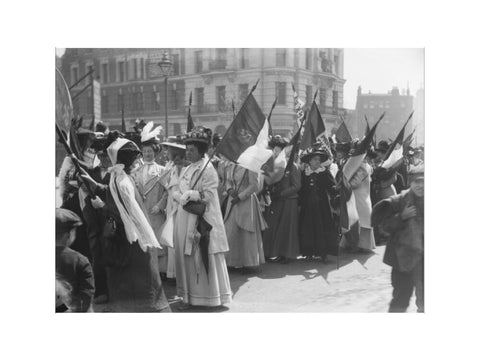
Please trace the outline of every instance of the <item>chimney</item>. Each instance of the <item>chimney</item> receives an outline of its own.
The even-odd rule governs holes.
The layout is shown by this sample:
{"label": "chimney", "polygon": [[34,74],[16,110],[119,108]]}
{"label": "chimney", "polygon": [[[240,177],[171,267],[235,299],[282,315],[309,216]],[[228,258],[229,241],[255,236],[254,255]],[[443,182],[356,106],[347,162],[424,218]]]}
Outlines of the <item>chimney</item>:
{"label": "chimney", "polygon": [[362,94],[362,90],[361,86],[358,86],[357,92],[357,96],[360,96]]}

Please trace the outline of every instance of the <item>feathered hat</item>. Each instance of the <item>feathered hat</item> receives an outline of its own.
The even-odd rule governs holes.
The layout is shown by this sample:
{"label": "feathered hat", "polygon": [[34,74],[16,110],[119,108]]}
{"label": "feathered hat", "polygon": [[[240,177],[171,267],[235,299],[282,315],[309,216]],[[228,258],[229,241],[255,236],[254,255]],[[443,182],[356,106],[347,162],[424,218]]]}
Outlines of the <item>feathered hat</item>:
{"label": "feathered hat", "polygon": [[301,161],[305,163],[308,163],[314,156],[319,155],[321,163],[325,162],[329,159],[329,155],[327,151],[323,148],[315,147],[311,147],[313,148],[308,148],[301,156]]}
{"label": "feathered hat", "polygon": [[159,143],[158,135],[160,134],[162,130],[162,126],[157,126],[154,130],[153,128],[154,124],[152,120],[145,125],[141,131],[140,136],[141,134],[141,144],[143,145],[147,145],[152,144],[158,145]]}
{"label": "feathered hat", "polygon": [[288,140],[285,138],[279,135],[275,135],[273,136],[272,136],[268,143],[269,148],[274,149],[272,148],[278,147],[282,149],[286,147],[288,144]]}

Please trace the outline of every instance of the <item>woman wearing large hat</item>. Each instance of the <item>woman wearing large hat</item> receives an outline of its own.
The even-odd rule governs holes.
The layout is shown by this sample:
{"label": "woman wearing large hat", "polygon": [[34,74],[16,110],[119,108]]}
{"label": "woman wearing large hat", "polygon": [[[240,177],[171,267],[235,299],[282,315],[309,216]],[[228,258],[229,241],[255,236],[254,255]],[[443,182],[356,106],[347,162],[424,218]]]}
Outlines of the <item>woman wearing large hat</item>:
{"label": "woman wearing large hat", "polygon": [[311,257],[320,256],[325,263],[328,254],[336,255],[337,251],[336,236],[336,229],[331,202],[336,195],[335,185],[336,184],[332,174],[327,167],[331,161],[328,154],[324,149],[318,148],[309,148],[301,157],[301,161],[309,165],[302,174],[301,189],[299,193],[299,201],[301,209],[299,216],[300,220],[299,224],[300,232],[300,251],[303,256]]}
{"label": "woman wearing large hat", "polygon": [[[165,211],[167,218],[162,236],[165,237],[167,242],[173,244],[173,225],[175,221],[179,203],[174,199],[173,194],[179,191],[179,184],[187,165],[185,158],[186,146],[184,145],[180,135],[178,136],[170,136],[166,142],[162,142],[161,145],[166,150],[169,160],[166,164],[165,168],[167,175],[162,179],[162,183],[168,192],[167,203]],[[168,247],[167,276],[168,279],[176,279],[175,264],[175,251],[174,247]]]}
{"label": "woman wearing large hat", "polygon": [[[174,244],[176,260],[176,273],[177,295],[183,298],[184,308],[190,305],[207,306],[219,306],[232,301],[232,295],[227,268],[225,260],[225,254],[229,250],[217,192],[218,177],[215,169],[206,156],[211,139],[211,130],[203,127],[197,127],[185,136],[184,142],[186,146],[186,157],[191,163],[185,170],[179,182],[178,191],[173,191],[172,198],[179,203],[174,226]],[[203,214],[190,212],[189,204],[205,205]],[[198,229],[200,224],[211,227],[210,231],[202,231]]]}
{"label": "woman wearing large hat", "polygon": [[123,312],[162,312],[171,311],[164,293],[158,269],[158,263],[157,250],[161,248],[149,221],[149,211],[145,208],[143,199],[136,186],[132,174],[138,167],[139,157],[141,152],[136,144],[129,140],[119,137],[118,133],[109,133],[107,152],[113,165],[105,203],[100,200],[95,202],[95,207],[103,207],[104,227],[102,241],[107,269],[107,279],[109,295],[109,299],[114,311]]}
{"label": "woman wearing large hat", "polygon": [[[263,234],[263,243],[266,258],[276,258],[275,261],[286,263],[296,258],[299,254],[298,215],[298,195],[301,185],[301,174],[298,164],[294,162],[291,169],[286,174],[283,170],[280,177],[281,178],[268,186],[271,200],[271,204],[265,209],[265,217],[268,227]],[[274,152],[275,160],[288,144],[285,139],[276,136],[270,141],[269,146]],[[273,175],[270,179],[279,179],[274,171]]]}
{"label": "woman wearing large hat", "polygon": [[[154,123],[151,121],[145,125],[141,131],[141,148],[143,159],[143,163],[134,174],[135,183],[143,201],[143,204],[147,210],[150,223],[157,239],[160,239],[162,228],[166,218],[165,213],[168,193],[160,181],[165,175],[166,169],[154,160],[161,148],[158,136],[163,128],[159,126],[153,129]],[[166,277],[167,267],[167,248],[158,249],[159,265],[159,271],[164,279]]]}

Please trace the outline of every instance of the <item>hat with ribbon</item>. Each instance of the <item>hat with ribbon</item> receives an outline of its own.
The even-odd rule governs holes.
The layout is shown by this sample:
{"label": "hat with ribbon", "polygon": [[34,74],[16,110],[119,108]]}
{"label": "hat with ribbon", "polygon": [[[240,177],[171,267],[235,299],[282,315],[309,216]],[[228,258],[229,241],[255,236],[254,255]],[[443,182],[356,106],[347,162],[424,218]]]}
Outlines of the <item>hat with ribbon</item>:
{"label": "hat with ribbon", "polygon": [[185,134],[184,139],[184,144],[187,145],[194,143],[203,143],[209,145],[211,141],[212,136],[212,132],[211,129],[203,127],[204,126],[197,126],[199,127],[194,127],[189,133]]}

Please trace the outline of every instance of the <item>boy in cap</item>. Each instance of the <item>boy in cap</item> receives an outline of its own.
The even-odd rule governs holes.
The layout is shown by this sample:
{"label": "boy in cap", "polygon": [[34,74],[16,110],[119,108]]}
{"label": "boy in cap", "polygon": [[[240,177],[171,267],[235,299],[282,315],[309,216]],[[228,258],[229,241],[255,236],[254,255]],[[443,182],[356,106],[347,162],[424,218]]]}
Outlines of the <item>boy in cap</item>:
{"label": "boy in cap", "polygon": [[424,312],[424,168],[423,164],[417,167],[411,167],[408,174],[409,188],[396,195],[381,201],[374,206],[372,214],[372,223],[380,226],[391,235],[387,243],[383,261],[392,267],[391,280],[393,288],[393,297],[389,307],[389,312],[405,312],[409,305],[410,299],[415,288],[417,312]]}
{"label": "boy in cap", "polygon": [[57,306],[55,311],[59,312],[67,308],[72,312],[92,312],[91,306],[95,289],[92,269],[90,263],[87,258],[69,247],[75,239],[76,233],[76,228],[83,224],[80,217],[73,212],[69,210],[61,208],[56,208],[56,274],[57,280],[67,283],[71,289],[69,296],[64,297],[64,306]]}

